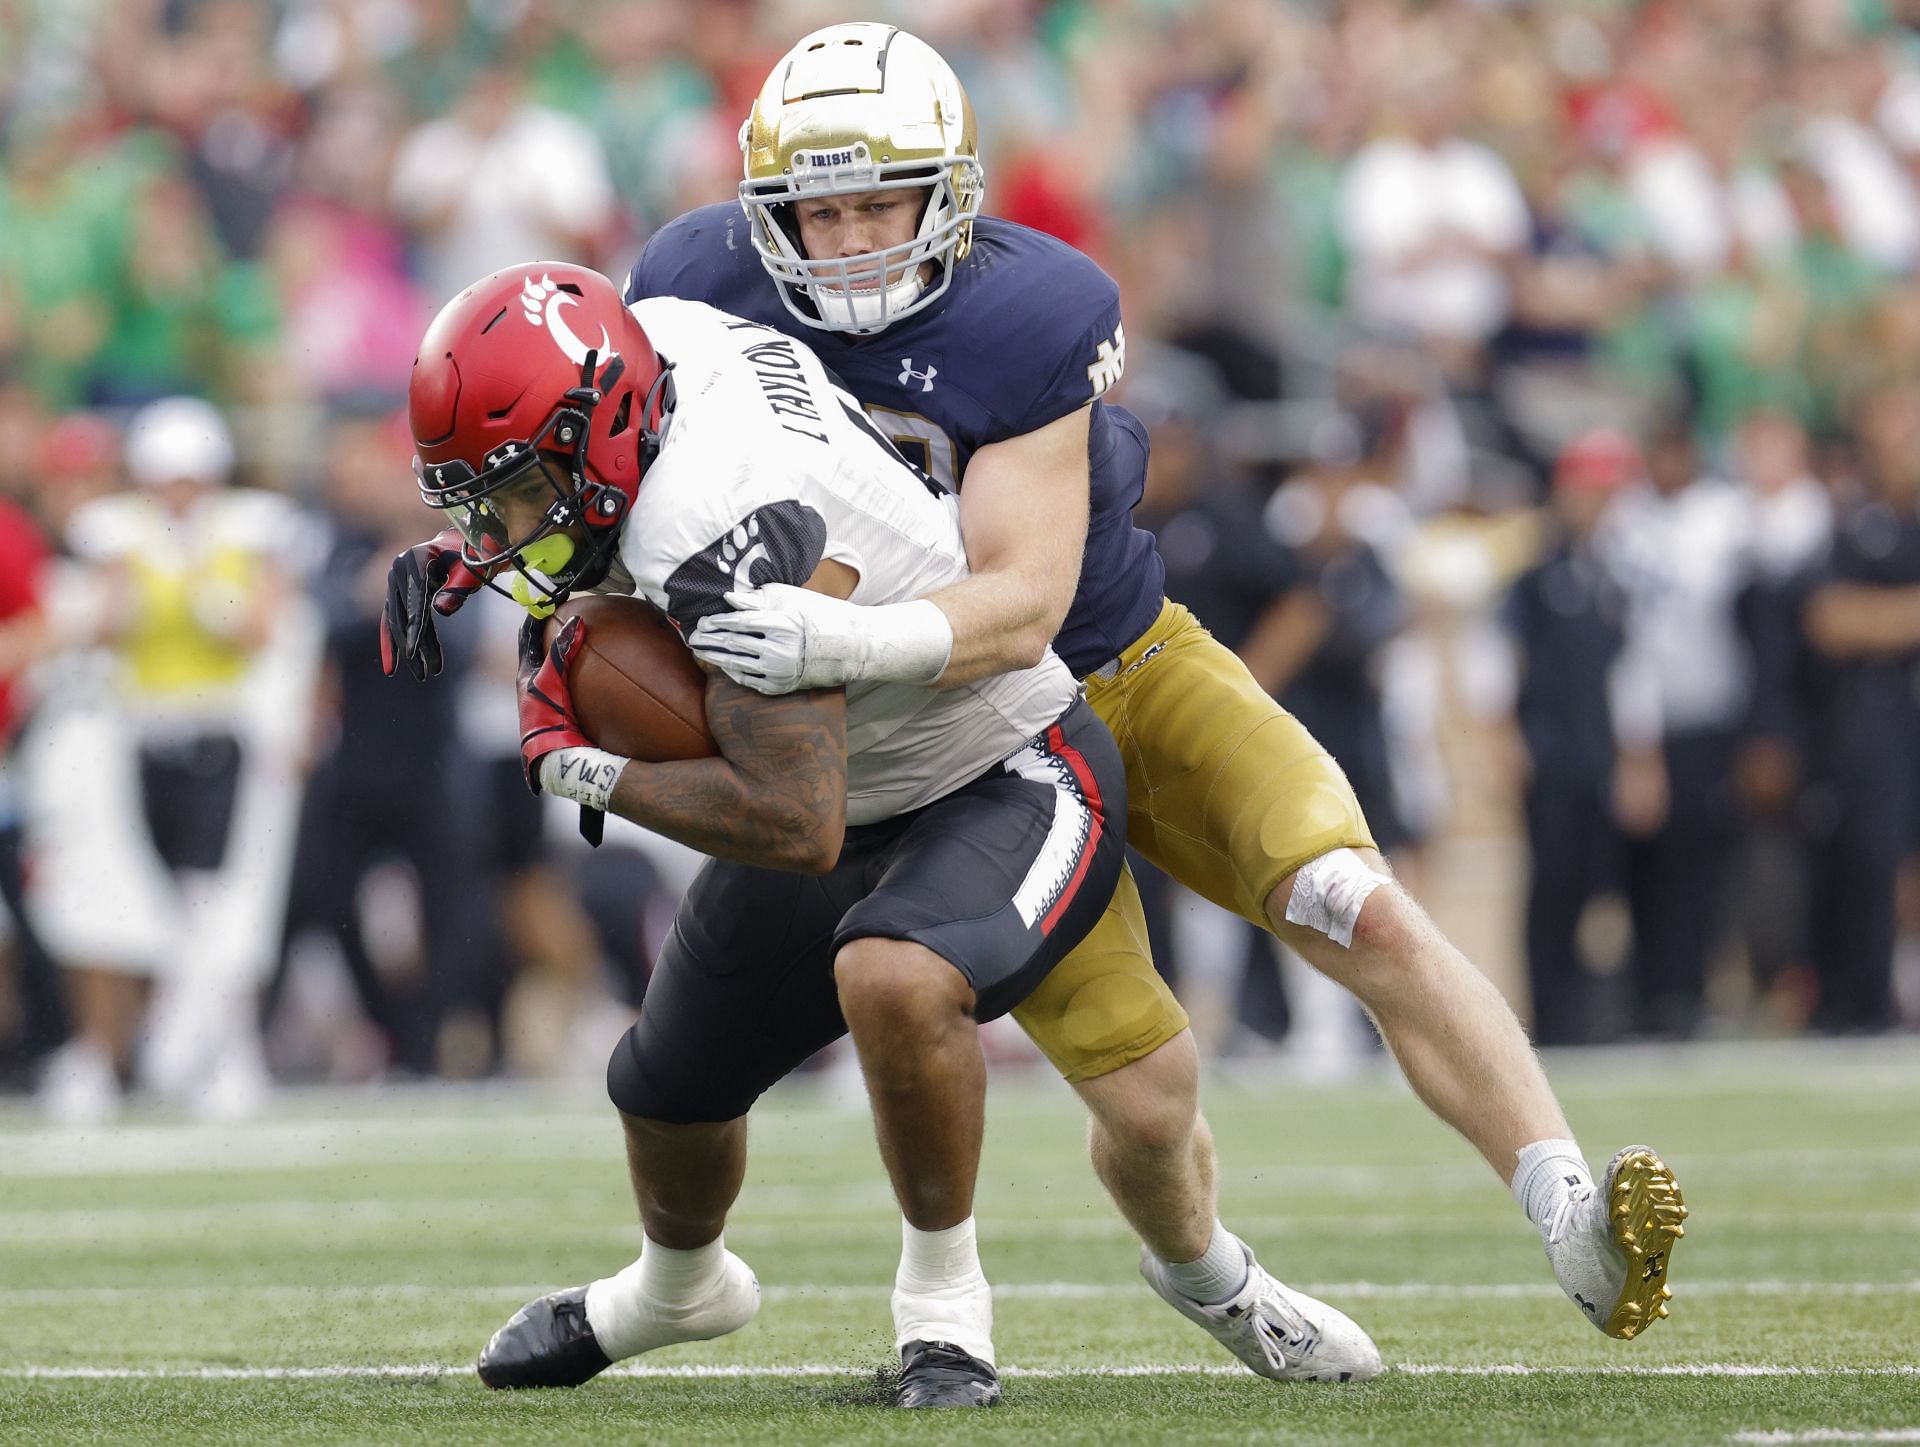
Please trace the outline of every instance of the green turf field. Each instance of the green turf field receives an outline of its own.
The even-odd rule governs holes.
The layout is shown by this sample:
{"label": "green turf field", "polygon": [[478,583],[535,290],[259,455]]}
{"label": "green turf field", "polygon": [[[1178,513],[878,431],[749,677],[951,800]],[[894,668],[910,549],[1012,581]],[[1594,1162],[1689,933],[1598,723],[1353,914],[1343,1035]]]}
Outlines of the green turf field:
{"label": "green turf field", "polygon": [[1310,1090],[1277,1078],[1215,1076],[1206,1102],[1220,1142],[1223,1213],[1279,1276],[1340,1304],[1374,1333],[1391,1370],[1369,1386],[1274,1386],[1244,1373],[1138,1281],[1131,1241],[1085,1165],[1078,1105],[1057,1081],[1017,1074],[995,1083],[978,1205],[983,1257],[996,1291],[1006,1404],[994,1413],[901,1415],[881,1405],[898,1228],[861,1106],[803,1084],[769,1097],[756,1112],[750,1175],[728,1242],[756,1267],[767,1296],[756,1323],[730,1339],[666,1350],[574,1392],[489,1394],[469,1368],[489,1332],[531,1294],[606,1273],[638,1250],[610,1111],[593,1090],[294,1094],[266,1122],[219,1128],[148,1115],[85,1137],[50,1133],[20,1104],[0,1111],[0,1441],[257,1442],[876,1441],[1006,1435],[1047,1442],[1634,1443],[1920,1440],[1920,1044],[1871,1047],[1712,1047],[1682,1056],[1619,1053],[1551,1062],[1578,1133],[1594,1155],[1645,1137],[1675,1165],[1693,1214],[1674,1261],[1675,1315],[1632,1344],[1604,1340],[1557,1293],[1534,1235],[1490,1174],[1391,1078]]}

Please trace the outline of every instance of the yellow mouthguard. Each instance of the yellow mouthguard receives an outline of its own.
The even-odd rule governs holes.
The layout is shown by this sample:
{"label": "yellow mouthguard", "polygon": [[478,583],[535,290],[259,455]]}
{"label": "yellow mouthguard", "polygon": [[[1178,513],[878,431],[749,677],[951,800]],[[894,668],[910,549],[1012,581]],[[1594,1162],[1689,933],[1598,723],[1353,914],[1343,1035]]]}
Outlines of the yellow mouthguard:
{"label": "yellow mouthguard", "polygon": [[[575,551],[574,540],[562,533],[554,533],[527,546],[520,554],[520,559],[526,567],[550,578],[557,576],[573,558]],[[508,579],[509,595],[535,618],[549,617],[555,611],[556,601],[535,593],[528,576],[516,570]]]}

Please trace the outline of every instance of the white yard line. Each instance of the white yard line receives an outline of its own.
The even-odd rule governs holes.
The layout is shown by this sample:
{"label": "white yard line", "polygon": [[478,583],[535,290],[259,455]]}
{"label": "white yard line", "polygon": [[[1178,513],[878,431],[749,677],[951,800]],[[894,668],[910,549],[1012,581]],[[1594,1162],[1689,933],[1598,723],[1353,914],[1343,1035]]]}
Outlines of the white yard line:
{"label": "white yard line", "polygon": [[265,1121],[231,1127],[196,1125],[131,1125],[89,1130],[32,1130],[0,1136],[0,1178],[231,1171],[268,1171],[409,1162],[499,1162],[612,1158],[619,1146],[605,1121],[532,1116],[504,1116],[496,1119],[451,1117],[340,1119],[329,1121]]}
{"label": "white yard line", "polygon": [[[288,1127],[289,1133],[209,1137],[193,1127],[133,1129],[129,1134],[0,1135],[0,1179],[57,1179],[70,1177],[293,1172],[359,1167],[618,1161],[619,1144],[603,1131],[543,1128],[516,1137],[508,1122],[496,1133],[469,1130],[465,1122],[432,1122],[430,1131],[416,1121],[399,1130],[392,1122],[372,1126]],[[1488,1185],[1487,1171],[1478,1162],[1411,1162],[1390,1166],[1305,1162],[1222,1169],[1221,1182],[1236,1185],[1282,1184],[1288,1187],[1355,1192],[1427,1190],[1477,1193]],[[1790,1177],[1815,1181],[1845,1172],[1904,1170],[1920,1159],[1920,1148],[1881,1146],[1796,1148],[1787,1164],[1753,1151],[1688,1153],[1675,1159],[1684,1174],[1716,1181]],[[845,1192],[844,1183],[825,1186],[792,1185],[775,1188],[794,1197]],[[771,1146],[757,1137],[752,1151],[759,1162],[808,1153]]]}
{"label": "white yard line", "polygon": [[[141,1123],[86,1130],[38,1128],[0,1132],[0,1180],[88,1175],[139,1175],[229,1171],[273,1172],[350,1166],[491,1163],[618,1159],[618,1138],[600,1115],[501,1115],[397,1116],[267,1119],[240,1125]],[[1463,1158],[1441,1162],[1374,1165],[1316,1162],[1223,1169],[1221,1179],[1236,1182],[1281,1181],[1289,1185],[1360,1191],[1411,1187],[1477,1189],[1486,1185],[1483,1166]],[[1784,1168],[1813,1179],[1840,1166],[1912,1162],[1920,1158],[1920,1147],[1892,1144],[1796,1147],[1789,1164],[1745,1150],[1694,1150],[1684,1160],[1700,1175],[1743,1177],[1763,1172],[1775,1180]],[[754,1153],[761,1161],[817,1152],[817,1130],[790,1139],[787,1132],[820,1122],[792,1119],[774,1122],[755,1139]],[[864,1133],[865,1112],[845,1118]],[[801,1193],[844,1189],[834,1186],[793,1188]]]}
{"label": "white yard line", "polygon": [[28,1240],[149,1239],[210,1231],[227,1232],[325,1226],[328,1235],[362,1228],[383,1232],[403,1223],[445,1227],[450,1217],[482,1232],[512,1228],[521,1215],[536,1212],[548,1218],[548,1227],[572,1235],[589,1228],[594,1212],[606,1216],[605,1230],[630,1229],[625,1220],[606,1197],[497,1197],[488,1202],[456,1198],[238,1201],[221,1205],[17,1210],[0,1212],[0,1241],[16,1242]]}
{"label": "white yard line", "polygon": [[1587,1376],[1647,1378],[1777,1378],[1820,1377],[1909,1378],[1920,1377],[1920,1366],[1906,1364],[1870,1367],[1818,1367],[1763,1363],[1688,1363],[1653,1365],[1536,1366],[1520,1363],[1478,1365],[1422,1364],[1394,1364],[1387,1371],[1422,1376]]}
{"label": "white yard line", "polygon": [[[1771,1364],[1711,1363],[1652,1366],[1534,1366],[1517,1362],[1479,1365],[1400,1364],[1387,1367],[1388,1374],[1431,1377],[1799,1378],[1804,1377],[1899,1378],[1920,1376],[1920,1366],[1810,1367]],[[0,1379],[55,1380],[256,1380],[472,1376],[475,1368],[435,1363],[294,1367],[124,1367],[40,1366],[0,1367]],[[623,1377],[714,1379],[869,1376],[872,1368],[826,1363],[776,1365],[615,1366],[606,1375]],[[1186,1376],[1246,1376],[1244,1367],[1214,1364],[1154,1363],[1106,1367],[1044,1368],[1002,1367],[1002,1376],[1037,1379]]]}
{"label": "white yard line", "polygon": [[[405,1283],[348,1285],[336,1284],[159,1285],[49,1288],[0,1288],[0,1305],[77,1305],[175,1299],[223,1301],[410,1299],[433,1300],[524,1300],[556,1289],[556,1283],[452,1284]],[[1318,1297],[1341,1299],[1453,1299],[1486,1300],[1517,1299],[1560,1300],[1560,1290],[1551,1283],[1364,1282],[1302,1282],[1296,1288]],[[1920,1282],[1740,1281],[1687,1281],[1677,1290],[1681,1297],[1851,1297],[1920,1296]],[[1141,1284],[1054,1282],[995,1282],[993,1290],[996,1300],[1097,1300],[1142,1297],[1147,1288]],[[876,1300],[888,1297],[892,1288],[884,1284],[813,1284],[762,1285],[762,1296],[767,1301]]]}
{"label": "white yard line", "polygon": [[[538,1214],[544,1230],[575,1238],[600,1235],[624,1238],[635,1233],[627,1212],[602,1196],[583,1194],[573,1198],[535,1197],[236,1201],[230,1204],[165,1207],[60,1208],[0,1211],[0,1243],[103,1240],[114,1244],[207,1233],[271,1233],[284,1228],[322,1228],[329,1239],[353,1233],[387,1234],[394,1225],[410,1223],[483,1235],[512,1231],[527,1214]],[[1318,1231],[1330,1236],[1446,1236],[1512,1232],[1516,1223],[1509,1215],[1242,1213],[1232,1219],[1236,1230],[1257,1235]],[[1711,1219],[1717,1231],[1846,1228],[1897,1232],[1920,1231],[1920,1211],[1861,1210],[1768,1211],[1717,1210]],[[759,1214],[750,1200],[739,1209],[733,1223],[742,1241],[862,1241],[889,1227],[890,1217]],[[980,1229],[998,1239],[1099,1240],[1129,1236],[1130,1228],[1118,1215],[1103,1213],[1078,1219],[1037,1220],[1019,1215],[983,1214]]]}
{"label": "white yard line", "polygon": [[[1683,1280],[1675,1287],[1676,1295],[1743,1296],[1761,1297],[1830,1295],[1848,1297],[1891,1295],[1920,1295],[1920,1280],[1901,1282],[1765,1281],[1703,1281]],[[1315,1295],[1338,1294],[1354,1297],[1404,1298],[1461,1296],[1477,1298],[1512,1298],[1533,1297],[1560,1300],[1562,1292],[1552,1283],[1497,1284],[1403,1283],[1352,1282],[1323,1284],[1298,1288]]]}
{"label": "white yard line", "polygon": [[1745,1444],[1843,1443],[1903,1443],[1920,1442],[1920,1427],[1868,1430],[1821,1428],[1797,1430],[1759,1430],[1736,1433],[1729,1437],[1728,1441]]}

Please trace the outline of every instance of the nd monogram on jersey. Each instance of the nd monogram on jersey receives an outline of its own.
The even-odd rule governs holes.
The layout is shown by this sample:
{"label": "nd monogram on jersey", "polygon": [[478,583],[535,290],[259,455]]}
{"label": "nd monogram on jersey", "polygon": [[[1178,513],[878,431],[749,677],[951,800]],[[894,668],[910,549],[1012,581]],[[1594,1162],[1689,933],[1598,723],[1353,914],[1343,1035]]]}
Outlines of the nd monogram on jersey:
{"label": "nd monogram on jersey", "polygon": [[[852,602],[881,605],[921,597],[967,575],[955,499],[909,468],[804,345],[776,331],[693,302],[662,298],[636,303],[631,309],[672,371],[674,404],[657,457],[648,469],[621,534],[621,571],[685,633],[704,615],[727,610],[726,593],[777,582],[803,586],[824,558],[840,562],[859,574]],[[849,823],[871,823],[927,804],[987,770],[1058,718],[1075,697],[1075,681],[1051,654],[1037,667],[949,690],[879,682],[848,687]]]}
{"label": "nd monogram on jersey", "polygon": [[1144,429],[1126,410],[1099,400],[1124,374],[1125,345],[1116,286],[1088,258],[1056,239],[1003,220],[983,216],[975,223],[973,245],[941,300],[872,337],[808,329],[788,312],[749,244],[746,220],[737,204],[725,203],[687,213],[652,238],[629,277],[627,299],[673,296],[699,300],[806,340],[900,451],[943,486],[958,490],[975,450],[1028,433],[1092,403],[1089,434],[1090,520],[1078,595],[1054,646],[1077,675],[1092,672],[1146,630],[1160,609],[1165,573],[1150,535],[1132,526],[1131,511],[1143,488],[1147,450]]}

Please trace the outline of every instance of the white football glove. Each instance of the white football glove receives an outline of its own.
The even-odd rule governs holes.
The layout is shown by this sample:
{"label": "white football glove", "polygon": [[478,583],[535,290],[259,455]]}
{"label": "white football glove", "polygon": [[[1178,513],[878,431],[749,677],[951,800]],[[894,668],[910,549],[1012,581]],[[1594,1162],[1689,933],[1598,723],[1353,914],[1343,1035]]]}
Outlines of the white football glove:
{"label": "white football glove", "polygon": [[767,695],[834,687],[863,680],[931,684],[944,670],[952,650],[952,629],[942,610],[927,600],[875,606],[859,605],[791,585],[773,584],[725,596],[735,611],[702,618],[686,640],[694,653],[737,683]]}

